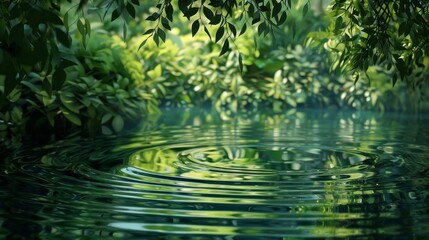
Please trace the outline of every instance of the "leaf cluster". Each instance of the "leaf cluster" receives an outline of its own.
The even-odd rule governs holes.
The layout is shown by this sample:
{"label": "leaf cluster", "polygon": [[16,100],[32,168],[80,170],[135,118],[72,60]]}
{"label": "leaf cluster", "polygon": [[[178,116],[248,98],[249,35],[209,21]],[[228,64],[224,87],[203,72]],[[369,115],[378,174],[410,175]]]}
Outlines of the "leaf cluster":
{"label": "leaf cluster", "polygon": [[426,80],[422,77],[429,67],[424,61],[429,56],[429,5],[423,1],[411,1],[405,0],[393,1],[359,0],[335,0],[330,7],[331,26],[323,33],[316,37],[324,39],[325,46],[338,54],[337,63],[333,66],[346,70],[355,72],[355,82],[359,80],[360,72],[366,72],[370,66],[380,65],[390,72],[393,87],[399,79],[405,81],[413,88],[423,89],[423,84]]}

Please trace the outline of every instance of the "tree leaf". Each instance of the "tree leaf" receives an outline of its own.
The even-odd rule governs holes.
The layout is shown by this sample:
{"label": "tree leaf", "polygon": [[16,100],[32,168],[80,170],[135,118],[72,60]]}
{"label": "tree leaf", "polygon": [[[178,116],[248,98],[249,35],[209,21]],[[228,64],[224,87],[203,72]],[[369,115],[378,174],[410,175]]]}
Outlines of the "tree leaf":
{"label": "tree leaf", "polygon": [[207,28],[204,26],[204,30],[207,35],[209,36],[210,40],[212,40],[211,37],[211,36]]}
{"label": "tree leaf", "polygon": [[142,34],[145,35],[150,34],[154,32],[154,29],[149,29]]}
{"label": "tree leaf", "polygon": [[198,19],[194,21],[192,25],[192,36],[195,36],[198,31],[200,26],[199,21]]}
{"label": "tree leaf", "polygon": [[161,15],[157,12],[154,13],[146,18],[146,20],[151,21],[156,21],[160,16]]}
{"label": "tree leaf", "polygon": [[281,25],[286,21],[287,17],[287,13],[285,12],[284,11],[280,17],[281,18],[277,21],[277,25]]}
{"label": "tree leaf", "polygon": [[112,11],[111,20],[111,22],[115,21],[120,15],[120,9],[116,9]]}
{"label": "tree leaf", "polygon": [[265,22],[262,22],[258,27],[258,35],[260,36],[265,32],[267,27]]}
{"label": "tree leaf", "polygon": [[62,113],[64,117],[72,123],[78,126],[81,126],[81,121],[78,115],[69,111],[64,108],[60,107]]}
{"label": "tree leaf", "polygon": [[159,37],[158,32],[155,32],[154,36],[153,34],[153,39],[156,45],[159,46]]}
{"label": "tree leaf", "polygon": [[119,132],[123,129],[124,125],[124,121],[122,117],[119,115],[115,115],[115,116],[112,121],[112,126],[115,132]]}
{"label": "tree leaf", "polygon": [[184,14],[186,18],[187,16],[188,20],[198,12],[199,8],[195,7],[193,7],[189,9],[188,10],[185,14]]}
{"label": "tree leaf", "polygon": [[132,4],[128,3],[126,6],[126,9],[129,14],[132,18],[135,18],[136,14],[136,12],[134,6]]}
{"label": "tree leaf", "polygon": [[171,30],[171,28],[168,21],[165,17],[162,17],[161,22],[164,28],[168,30]]}
{"label": "tree leaf", "polygon": [[83,19],[85,20],[85,28],[88,35],[89,37],[91,34],[91,27],[90,22],[87,18]]}
{"label": "tree leaf", "polygon": [[231,23],[228,22],[228,25],[231,32],[235,37],[237,32],[235,26]]}
{"label": "tree leaf", "polygon": [[131,0],[132,3],[138,6],[140,6],[139,0]]}
{"label": "tree leaf", "polygon": [[172,3],[168,4],[165,8],[166,17],[172,22],[173,20],[173,8],[171,4]]}
{"label": "tree leaf", "polygon": [[123,26],[123,39],[126,40],[127,34],[127,26],[126,21],[124,21]]}
{"label": "tree leaf", "polygon": [[212,25],[216,25],[220,23],[222,18],[222,15],[218,14],[216,15],[211,19],[210,24]]}
{"label": "tree leaf", "polygon": [[221,51],[219,55],[220,56],[224,55],[229,49],[229,41],[230,40],[226,39],[222,47]]}
{"label": "tree leaf", "polygon": [[214,13],[208,8],[204,6],[203,8],[203,12],[205,16],[208,20],[212,21],[212,20],[214,17]]}
{"label": "tree leaf", "polygon": [[335,30],[333,31],[337,31],[341,29],[342,27],[343,22],[343,18],[341,16],[337,17],[337,18],[335,22]]}
{"label": "tree leaf", "polygon": [[273,2],[272,0],[273,6],[272,11],[272,15],[271,15],[273,18],[277,16],[280,12],[282,8],[281,2],[279,0],[279,2],[275,0]]}
{"label": "tree leaf", "polygon": [[247,25],[248,24],[244,23],[243,27],[242,27],[240,32],[239,35],[239,36],[245,33],[247,29]]}
{"label": "tree leaf", "polygon": [[69,32],[69,13],[68,11],[64,14],[63,18],[63,22],[67,32]]}
{"label": "tree leaf", "polygon": [[55,27],[53,28],[57,39],[62,45],[66,47],[70,47],[71,45],[71,39],[68,33],[69,32],[64,32],[61,28]]}
{"label": "tree leaf", "polygon": [[141,42],[138,48],[138,51],[146,44],[147,40],[146,38],[145,40]]}
{"label": "tree leaf", "polygon": [[157,32],[161,40],[164,42],[166,41],[166,34],[162,29],[158,29],[158,31]]}
{"label": "tree leaf", "polygon": [[215,42],[217,43],[224,35],[224,28],[222,25],[217,31],[215,37]]}
{"label": "tree leaf", "polygon": [[104,124],[108,122],[113,116],[113,115],[109,113],[105,113],[102,118],[101,121],[102,124]]}
{"label": "tree leaf", "polygon": [[261,12],[257,11],[253,14],[252,26],[253,25],[259,22],[260,20],[260,13]]}
{"label": "tree leaf", "polygon": [[308,3],[304,5],[303,9],[302,16],[305,17],[309,9]]}
{"label": "tree leaf", "polygon": [[86,36],[87,32],[85,27],[83,23],[80,19],[78,19],[77,24],[78,31],[79,31],[82,36]]}
{"label": "tree leaf", "polygon": [[239,52],[238,56],[238,60],[239,64],[240,74],[243,74],[243,65],[242,56]]}
{"label": "tree leaf", "polygon": [[80,108],[84,107],[82,105],[78,105],[74,100],[73,102],[73,98],[67,97],[63,95],[60,95],[59,97],[62,104],[69,110],[74,113],[79,114]]}

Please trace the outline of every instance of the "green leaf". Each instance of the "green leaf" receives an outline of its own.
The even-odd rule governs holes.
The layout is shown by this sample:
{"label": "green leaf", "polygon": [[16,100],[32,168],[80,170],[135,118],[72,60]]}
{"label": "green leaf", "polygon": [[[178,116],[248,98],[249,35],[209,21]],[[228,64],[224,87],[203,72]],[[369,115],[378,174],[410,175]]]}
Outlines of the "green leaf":
{"label": "green leaf", "polygon": [[87,33],[85,27],[83,23],[80,19],[78,19],[77,24],[78,31],[79,31],[82,36],[86,36]]}
{"label": "green leaf", "polygon": [[134,6],[132,4],[128,3],[126,6],[126,9],[129,14],[132,18],[135,18],[136,14],[136,12]]}
{"label": "green leaf", "polygon": [[119,115],[115,115],[115,116],[112,121],[112,126],[115,132],[119,132],[123,129],[124,125],[124,121],[122,117]]}
{"label": "green leaf", "polygon": [[171,30],[171,28],[167,19],[163,17],[162,16],[161,22],[163,27],[168,30]]}
{"label": "green leaf", "polygon": [[358,81],[360,76],[360,75],[361,74],[355,74],[354,84],[355,86]]}
{"label": "green leaf", "polygon": [[337,17],[337,18],[335,22],[335,30],[333,31],[337,31],[341,29],[342,27],[343,22],[343,18],[341,16]]}
{"label": "green leaf", "polygon": [[281,25],[282,24],[286,21],[287,17],[287,16],[286,12],[283,12],[280,18],[277,22],[277,25]]}
{"label": "green leaf", "polygon": [[14,107],[11,113],[11,118],[12,122],[21,122],[22,120],[22,118],[23,114],[21,109],[17,107]]}
{"label": "green leaf", "polygon": [[141,42],[138,48],[138,50],[139,50],[146,44],[147,40],[146,38],[145,40]]}
{"label": "green leaf", "polygon": [[62,29],[58,28],[55,27],[54,29],[57,41],[66,47],[70,47],[71,45],[71,39],[68,33],[69,32],[64,32]]}
{"label": "green leaf", "polygon": [[216,25],[220,23],[222,18],[222,15],[220,14],[218,14],[214,16],[209,23],[209,24],[214,25]]}
{"label": "green leaf", "polygon": [[161,40],[164,42],[166,41],[166,36],[165,32],[161,29],[157,29],[159,30],[157,32]]}
{"label": "green leaf", "polygon": [[74,113],[78,114],[80,110],[83,106],[81,105],[79,105],[73,101],[73,98],[66,97],[65,95],[60,95],[60,100],[63,105],[69,110]]}
{"label": "green leaf", "polygon": [[131,0],[131,3],[136,4],[134,5],[140,6],[139,0]]}
{"label": "green leaf", "polygon": [[190,17],[194,16],[198,12],[199,8],[194,7],[189,9],[188,10],[185,15],[185,17],[189,18],[188,19],[189,21]]}
{"label": "green leaf", "polygon": [[[22,91],[20,90],[22,89],[16,88],[12,90],[12,91],[7,97],[8,100],[13,103],[13,102],[17,102],[20,99]],[[0,97],[2,97],[1,94]]]}
{"label": "green leaf", "polygon": [[171,4],[171,3],[169,4],[165,7],[166,16],[172,23],[173,19],[173,8]]}
{"label": "green leaf", "polygon": [[67,11],[63,17],[63,22],[67,32],[69,32],[69,12]]}
{"label": "green leaf", "polygon": [[85,18],[84,21],[85,19],[85,28],[88,35],[89,37],[91,34],[91,28],[90,21],[89,20]]}
{"label": "green leaf", "polygon": [[223,37],[224,33],[224,28],[222,25],[217,31],[215,37],[215,41],[216,43]]}
{"label": "green leaf", "polygon": [[161,77],[162,75],[162,65],[160,64],[158,64],[154,69],[147,72],[148,76],[153,80],[155,80]]}
{"label": "green leaf", "polygon": [[232,23],[228,23],[229,28],[231,32],[234,36],[236,36],[236,32],[237,32],[235,27]]}
{"label": "green leaf", "polygon": [[62,113],[64,117],[72,123],[78,126],[81,126],[81,121],[77,114],[71,112],[65,109],[60,107]]}
{"label": "green leaf", "polygon": [[394,87],[398,79],[398,75],[396,74],[395,73],[392,77],[392,87]]}
{"label": "green leaf", "polygon": [[253,16],[252,25],[253,25],[259,22],[260,20],[260,12],[258,11],[256,11]]}
{"label": "green leaf", "polygon": [[220,56],[224,55],[229,49],[229,41],[230,40],[226,39],[222,47],[221,51],[219,55]]}
{"label": "green leaf", "polygon": [[208,8],[204,6],[203,8],[203,12],[205,16],[208,20],[212,21],[212,20],[214,17],[214,13]]}
{"label": "green leaf", "polygon": [[112,12],[111,18],[111,22],[115,21],[120,15],[120,9],[118,9],[120,8],[116,9],[113,11]]}
{"label": "green leaf", "polygon": [[242,27],[240,32],[239,35],[239,36],[245,33],[247,29],[247,25],[248,24],[244,23],[243,27]]}
{"label": "green leaf", "polygon": [[42,14],[43,14],[43,20],[44,20],[53,24],[58,25],[62,25],[64,24],[61,18],[56,14],[55,13],[48,10],[44,10]]}
{"label": "green leaf", "polygon": [[198,31],[200,26],[199,21],[198,19],[194,21],[192,25],[192,36],[195,36]]}
{"label": "green leaf", "polygon": [[128,30],[126,22],[124,20],[123,27],[123,35],[124,41],[126,39],[127,35],[127,28]]}
{"label": "green leaf", "polygon": [[307,13],[309,8],[308,3],[304,5],[303,10],[302,16],[305,17]]}
{"label": "green leaf", "polygon": [[154,29],[149,29],[142,34],[145,35],[150,34],[154,32]]}
{"label": "green leaf", "polygon": [[273,2],[272,0],[273,6],[272,11],[272,15],[271,15],[273,18],[278,16],[278,15],[280,12],[282,8],[281,2],[279,2],[275,0]]}
{"label": "green leaf", "polygon": [[160,14],[156,12],[154,13],[148,17],[147,16],[146,20],[151,21],[156,21],[160,16]]}
{"label": "green leaf", "polygon": [[111,118],[112,120],[113,115],[109,113],[105,113],[107,114],[104,114],[101,120],[102,125],[103,124],[107,123]]}
{"label": "green leaf", "polygon": [[262,22],[258,27],[258,35],[260,36],[265,32],[267,27],[265,22]]}
{"label": "green leaf", "polygon": [[209,36],[210,40],[212,40],[211,37],[211,36],[207,28],[204,26],[204,30],[207,35]]}
{"label": "green leaf", "polygon": [[159,36],[157,32],[153,35],[153,37],[152,38],[156,45],[157,46],[159,46]]}

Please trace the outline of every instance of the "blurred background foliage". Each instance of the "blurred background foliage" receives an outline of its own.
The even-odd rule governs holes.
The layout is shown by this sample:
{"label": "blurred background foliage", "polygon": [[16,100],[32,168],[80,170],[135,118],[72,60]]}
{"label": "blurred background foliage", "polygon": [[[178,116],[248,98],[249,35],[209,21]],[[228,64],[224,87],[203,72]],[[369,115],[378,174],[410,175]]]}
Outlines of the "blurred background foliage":
{"label": "blurred background foliage", "polygon": [[[147,21],[138,21],[153,15],[155,1],[147,1],[134,11],[137,22],[125,18],[112,21],[113,15],[103,22],[103,13],[95,7],[76,12],[77,6],[70,2],[56,15],[29,3],[2,4],[1,14],[17,14],[18,18],[29,18],[31,13],[43,16],[28,22],[20,22],[15,18],[1,17],[3,27],[0,31],[0,132],[5,136],[6,132],[18,133],[27,130],[34,133],[40,133],[49,130],[65,133],[84,128],[91,134],[112,134],[141,120],[142,116],[159,115],[160,108],[201,106],[211,107],[224,114],[229,115],[239,112],[255,112],[261,109],[280,112],[296,108],[338,108],[381,111],[427,111],[429,107],[423,96],[428,87],[423,85],[417,89],[407,86],[406,82],[400,81],[392,88],[392,73],[377,65],[369,66],[359,80],[335,66],[338,52],[328,42],[320,48],[312,47],[317,36],[325,37],[320,30],[329,27],[334,20],[324,12],[329,1],[314,0],[310,3],[306,1],[297,1],[289,13],[285,24],[265,36],[258,36],[259,28],[248,28],[245,33],[229,42],[230,51],[219,57],[224,45],[215,43],[202,31],[196,32],[191,29],[193,22],[181,17],[182,13],[175,11],[164,45],[150,40],[141,45],[147,38],[143,33],[149,29]],[[428,71],[414,77],[427,80]],[[7,13],[5,6],[13,6],[15,12]],[[217,30],[208,28],[209,35],[215,36]],[[310,7],[303,18],[303,8]],[[31,46],[23,49],[11,49],[15,47]],[[49,8],[56,8],[52,0]],[[307,38],[309,31],[311,38]]]}

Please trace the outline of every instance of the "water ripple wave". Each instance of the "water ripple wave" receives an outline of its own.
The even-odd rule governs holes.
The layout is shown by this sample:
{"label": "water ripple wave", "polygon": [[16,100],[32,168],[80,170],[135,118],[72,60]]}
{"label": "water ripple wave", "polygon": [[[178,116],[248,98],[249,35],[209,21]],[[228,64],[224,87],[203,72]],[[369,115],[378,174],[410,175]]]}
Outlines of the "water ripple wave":
{"label": "water ripple wave", "polygon": [[[311,118],[307,116],[289,121],[290,115],[278,124],[265,121],[223,121],[207,124],[160,125],[155,128],[119,136],[110,136],[87,139],[77,137],[37,147],[30,145],[17,148],[4,161],[9,163],[0,177],[0,225],[0,237],[14,237],[48,239],[64,238],[77,239],[99,238],[150,239],[248,239],[331,238],[368,239],[390,238],[403,239],[425,237],[429,232],[429,144],[427,136],[427,125],[409,135],[401,121],[389,119],[388,124],[382,119],[368,123],[366,118]],[[397,123],[395,131],[390,127]]]}

